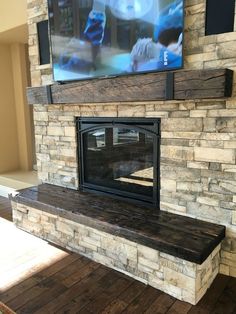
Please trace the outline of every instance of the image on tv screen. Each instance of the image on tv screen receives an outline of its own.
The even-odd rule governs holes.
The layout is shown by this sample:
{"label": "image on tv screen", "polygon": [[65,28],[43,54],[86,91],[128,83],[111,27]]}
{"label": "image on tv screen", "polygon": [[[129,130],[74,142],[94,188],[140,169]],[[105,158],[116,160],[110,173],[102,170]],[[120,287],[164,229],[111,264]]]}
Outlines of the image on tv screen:
{"label": "image on tv screen", "polygon": [[183,0],[48,0],[53,70],[55,81],[66,81],[86,79],[98,77],[104,77],[179,69],[183,64],[182,50],[183,30]]}

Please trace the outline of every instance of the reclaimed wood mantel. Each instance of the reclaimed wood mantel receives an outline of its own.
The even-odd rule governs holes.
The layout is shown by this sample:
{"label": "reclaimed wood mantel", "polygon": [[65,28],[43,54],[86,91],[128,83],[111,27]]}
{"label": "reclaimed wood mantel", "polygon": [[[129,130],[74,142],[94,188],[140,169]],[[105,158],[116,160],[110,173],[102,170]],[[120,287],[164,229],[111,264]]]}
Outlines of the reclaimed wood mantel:
{"label": "reclaimed wood mantel", "polygon": [[232,93],[233,77],[233,71],[228,69],[210,69],[208,70],[199,70],[153,73],[117,77],[73,82],[69,82],[65,84],[56,84],[44,86],[28,88],[27,92],[28,104],[71,104],[94,103],[125,102],[167,100],[209,99],[231,97]]}

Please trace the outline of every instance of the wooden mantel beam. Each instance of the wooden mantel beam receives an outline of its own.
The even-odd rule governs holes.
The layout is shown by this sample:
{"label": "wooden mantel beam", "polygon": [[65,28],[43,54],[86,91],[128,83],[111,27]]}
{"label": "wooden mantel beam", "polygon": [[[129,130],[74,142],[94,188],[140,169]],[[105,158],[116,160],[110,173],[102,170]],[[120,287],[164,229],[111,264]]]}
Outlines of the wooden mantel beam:
{"label": "wooden mantel beam", "polygon": [[207,70],[199,70],[153,73],[136,75],[124,76],[112,78],[98,79],[89,80],[85,81],[69,82],[65,84],[55,84],[48,86],[33,87],[27,89],[28,104],[72,104],[95,103],[126,102],[166,100],[179,100],[202,99],[207,99],[231,97],[233,81],[233,71],[228,69],[209,69]]}

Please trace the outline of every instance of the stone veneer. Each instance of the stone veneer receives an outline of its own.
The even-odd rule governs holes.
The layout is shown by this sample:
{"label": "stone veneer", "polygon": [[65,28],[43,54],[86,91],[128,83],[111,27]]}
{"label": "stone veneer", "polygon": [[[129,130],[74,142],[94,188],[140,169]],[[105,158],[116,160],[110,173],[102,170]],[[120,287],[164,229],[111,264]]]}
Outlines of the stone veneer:
{"label": "stone veneer", "polygon": [[92,259],[97,262],[122,272],[171,295],[179,299],[195,305],[200,300],[215,278],[219,271],[220,253],[220,245],[218,245],[209,257],[200,265],[169,255],[125,239],[117,236],[111,235],[61,217],[23,205],[19,203],[12,202],[13,208],[13,217],[14,221],[18,227],[42,238]]}
{"label": "stone veneer", "polygon": [[[233,97],[229,99],[204,101],[200,100],[135,103],[116,103],[72,105],[45,105],[39,104],[34,106],[34,116],[38,170],[40,179],[45,182],[77,189],[78,185],[78,174],[76,150],[75,116],[148,117],[162,117],[161,170],[161,209],[163,210],[223,224],[227,227],[227,236],[222,245],[220,265],[220,272],[227,275],[236,276],[236,166],[235,162],[236,152],[236,90],[234,85]],[[185,52],[184,69],[226,68],[236,70],[236,26],[234,32],[220,35],[204,36],[205,7],[205,0],[186,0],[185,35]],[[50,65],[40,66],[39,61],[36,23],[43,20],[47,19],[47,0],[28,0],[29,45],[32,85],[36,86],[52,83],[52,73]]]}

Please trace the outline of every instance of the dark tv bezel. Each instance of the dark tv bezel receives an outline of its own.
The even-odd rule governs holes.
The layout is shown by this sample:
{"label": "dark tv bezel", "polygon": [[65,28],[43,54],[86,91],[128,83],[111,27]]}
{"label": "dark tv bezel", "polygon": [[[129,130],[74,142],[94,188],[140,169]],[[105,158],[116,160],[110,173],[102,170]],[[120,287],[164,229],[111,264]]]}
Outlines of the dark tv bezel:
{"label": "dark tv bezel", "polygon": [[[58,83],[60,84],[64,84],[74,82],[83,81],[103,79],[108,79],[120,77],[135,76],[152,73],[162,73],[174,71],[181,70],[184,68],[184,43],[185,37],[184,33],[185,25],[185,0],[182,0],[183,5],[182,24],[183,28],[182,37],[183,35],[182,42],[182,51],[181,66],[179,67],[174,67],[170,69],[155,70],[145,71],[134,72],[118,74],[103,75],[99,75],[91,77],[83,78],[68,79],[62,80],[57,80],[55,79],[54,68],[54,60],[52,46],[52,34],[50,18],[49,1],[55,1],[53,0],[47,0],[48,8],[48,18],[49,36],[49,40],[52,65],[52,69],[53,81]],[[158,1],[160,0],[156,0],[154,1]],[[58,1],[60,0],[55,0]],[[74,1],[76,0],[71,0]]]}

